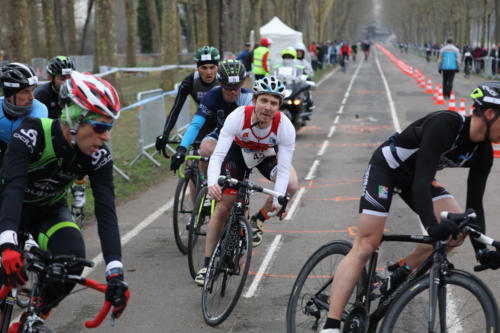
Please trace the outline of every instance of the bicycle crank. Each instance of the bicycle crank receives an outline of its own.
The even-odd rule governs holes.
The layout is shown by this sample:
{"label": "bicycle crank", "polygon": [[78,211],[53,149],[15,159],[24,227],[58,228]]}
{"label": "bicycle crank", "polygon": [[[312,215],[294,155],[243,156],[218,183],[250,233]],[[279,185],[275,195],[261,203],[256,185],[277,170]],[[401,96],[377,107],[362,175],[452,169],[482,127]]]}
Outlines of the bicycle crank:
{"label": "bicycle crank", "polygon": [[361,333],[365,331],[365,326],[367,315],[365,309],[359,306],[355,305],[351,311],[350,311],[346,320],[344,323],[343,333]]}

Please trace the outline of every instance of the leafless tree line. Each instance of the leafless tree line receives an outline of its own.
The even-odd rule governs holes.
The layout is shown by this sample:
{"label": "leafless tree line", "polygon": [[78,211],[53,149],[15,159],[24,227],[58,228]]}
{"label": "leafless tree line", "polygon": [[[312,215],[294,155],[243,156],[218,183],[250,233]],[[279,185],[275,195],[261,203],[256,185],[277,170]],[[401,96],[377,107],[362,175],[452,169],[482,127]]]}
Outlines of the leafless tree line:
{"label": "leafless tree line", "polygon": [[[152,38],[153,52],[160,53],[162,63],[172,63],[182,48],[181,41],[181,30],[186,39],[184,45],[188,51],[193,51],[200,46],[208,44],[216,46],[222,51],[238,52],[249,38],[251,29],[255,32],[255,40],[259,40],[259,28],[275,16],[296,30],[303,32],[304,42],[321,41],[339,39],[356,39],[360,26],[372,23],[371,8],[372,0],[313,0],[309,1],[291,0],[161,0],[161,9],[157,8],[155,0],[146,0]],[[10,59],[29,63],[32,57],[51,57],[58,54],[74,55],[87,53],[93,49],[95,69],[100,65],[113,65],[117,63],[118,39],[127,55],[127,66],[135,66],[137,47],[137,0],[0,0],[0,32],[0,44]]]}
{"label": "leafless tree line", "polygon": [[396,0],[382,0],[383,4],[382,16],[387,25],[390,26],[400,40],[423,43],[428,42],[444,42],[448,37],[452,37],[459,45],[484,46],[488,43],[500,43],[500,0],[479,0],[475,1],[465,0],[408,0],[404,1]]}

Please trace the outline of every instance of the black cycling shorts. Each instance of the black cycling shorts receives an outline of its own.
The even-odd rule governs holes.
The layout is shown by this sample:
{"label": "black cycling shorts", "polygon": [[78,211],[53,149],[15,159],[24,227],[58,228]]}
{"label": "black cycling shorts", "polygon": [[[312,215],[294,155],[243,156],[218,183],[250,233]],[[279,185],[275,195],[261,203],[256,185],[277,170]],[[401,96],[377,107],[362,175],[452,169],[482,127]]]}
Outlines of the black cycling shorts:
{"label": "black cycling shorts", "polygon": [[[387,217],[394,193],[398,193],[403,200],[412,210],[416,212],[413,193],[411,186],[412,182],[412,178],[399,170],[391,169],[386,162],[381,152],[381,146],[374,153],[366,170],[363,181],[363,189],[360,201],[359,213]],[[452,196],[446,189],[434,180],[430,184],[433,201]]]}
{"label": "black cycling shorts", "polygon": [[[221,167],[221,175],[226,175],[229,173],[231,177],[240,180],[248,179],[250,175],[251,169],[248,168],[244,160],[241,147],[234,142],[233,142],[227,154]],[[271,182],[277,170],[277,160],[276,156],[271,156],[266,158],[256,166],[260,173]],[[236,195],[237,192],[232,189],[228,189],[223,193],[227,194]]]}

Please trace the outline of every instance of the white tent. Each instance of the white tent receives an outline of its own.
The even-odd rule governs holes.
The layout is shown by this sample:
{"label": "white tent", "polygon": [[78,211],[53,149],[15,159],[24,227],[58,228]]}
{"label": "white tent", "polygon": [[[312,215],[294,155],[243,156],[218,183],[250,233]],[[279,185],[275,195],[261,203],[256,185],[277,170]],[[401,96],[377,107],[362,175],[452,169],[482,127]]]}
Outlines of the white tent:
{"label": "white tent", "polygon": [[290,46],[294,48],[297,43],[302,42],[302,32],[296,31],[291,28],[284,23],[276,16],[267,23],[259,29],[261,37],[271,38],[273,44],[269,47],[272,63],[272,65],[281,61],[281,51],[285,48]]}

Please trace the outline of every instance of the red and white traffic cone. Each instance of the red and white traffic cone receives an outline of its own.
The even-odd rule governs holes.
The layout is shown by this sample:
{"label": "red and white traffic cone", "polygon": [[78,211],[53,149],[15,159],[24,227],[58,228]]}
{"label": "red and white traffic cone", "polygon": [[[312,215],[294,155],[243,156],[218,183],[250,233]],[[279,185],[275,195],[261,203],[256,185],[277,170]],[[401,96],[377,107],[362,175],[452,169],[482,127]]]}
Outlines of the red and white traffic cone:
{"label": "red and white traffic cone", "polygon": [[497,143],[492,143],[493,150],[493,154],[495,158],[500,158],[500,142],[495,142]]}
{"label": "red and white traffic cone", "polygon": [[442,88],[440,87],[439,86],[438,97],[436,101],[436,105],[445,105],[445,103],[442,92]]}
{"label": "red and white traffic cone", "polygon": [[432,94],[433,93],[432,86],[431,78],[429,76],[428,79],[426,90],[425,92],[428,94]]}
{"label": "red and white traffic cone", "polygon": [[452,90],[451,94],[448,107],[448,110],[457,112],[456,108],[456,106],[455,97],[453,92]]}
{"label": "red and white traffic cone", "polygon": [[464,98],[461,98],[459,108],[458,113],[463,116],[466,116],[466,111]]}

